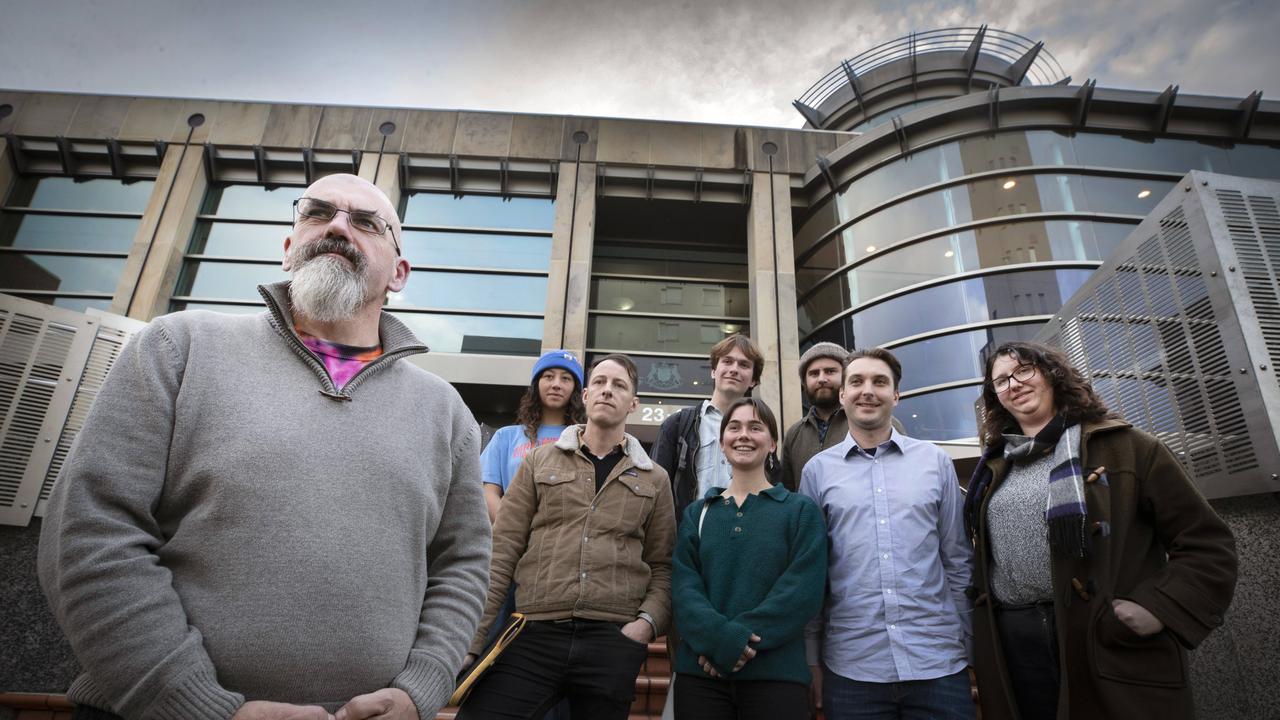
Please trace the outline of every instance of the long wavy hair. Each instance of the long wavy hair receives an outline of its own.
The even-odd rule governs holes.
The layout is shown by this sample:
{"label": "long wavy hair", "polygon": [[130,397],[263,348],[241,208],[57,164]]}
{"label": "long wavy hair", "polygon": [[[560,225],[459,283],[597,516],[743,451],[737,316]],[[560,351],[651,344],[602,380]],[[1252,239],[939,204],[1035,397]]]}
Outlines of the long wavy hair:
{"label": "long wavy hair", "polygon": [[997,441],[1009,427],[1018,428],[1017,420],[1001,404],[991,382],[993,363],[1001,356],[1011,357],[1021,364],[1034,365],[1042,376],[1051,384],[1056,412],[1064,415],[1068,425],[1115,417],[1079,370],[1072,366],[1064,354],[1053,348],[1034,343],[1015,341],[1002,344],[986,358],[982,396],[985,413],[982,430],[984,446]]}
{"label": "long wavy hair", "polygon": [[[538,430],[542,423],[543,407],[538,388],[542,373],[538,378],[534,379],[520,400],[517,411],[517,424],[522,425],[526,436],[532,441],[536,441]],[[580,424],[586,421],[585,407],[582,398],[582,388],[575,378],[573,388],[569,395],[569,401],[565,409],[565,424]]]}

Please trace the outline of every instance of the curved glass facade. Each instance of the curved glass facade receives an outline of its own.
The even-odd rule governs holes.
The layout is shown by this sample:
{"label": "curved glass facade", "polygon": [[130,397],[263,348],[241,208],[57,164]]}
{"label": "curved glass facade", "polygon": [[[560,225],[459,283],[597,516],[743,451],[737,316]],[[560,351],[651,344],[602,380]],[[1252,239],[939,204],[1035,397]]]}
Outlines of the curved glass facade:
{"label": "curved glass facade", "polygon": [[937,440],[976,436],[973,402],[978,396],[982,353],[1006,340],[1034,337],[1041,317],[1054,313],[1093,274],[1091,265],[1103,262],[1189,169],[1280,179],[1280,149],[1244,144],[1230,146],[1191,140],[1037,130],[1022,130],[964,138],[922,149],[869,171],[829,197],[798,221],[794,236],[799,329],[804,347],[826,339],[848,347],[888,346],[904,362],[903,392],[961,383],[905,398],[895,414],[914,436]]}

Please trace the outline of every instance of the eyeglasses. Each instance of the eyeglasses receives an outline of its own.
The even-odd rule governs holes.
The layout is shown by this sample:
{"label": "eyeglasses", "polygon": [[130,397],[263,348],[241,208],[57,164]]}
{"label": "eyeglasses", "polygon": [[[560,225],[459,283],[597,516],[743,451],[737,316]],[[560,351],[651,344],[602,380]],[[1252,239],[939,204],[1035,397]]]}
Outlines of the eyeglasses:
{"label": "eyeglasses", "polygon": [[[385,236],[390,229],[390,224],[384,219],[372,211],[362,210],[345,210],[337,207],[329,202],[312,198],[305,197],[295,200],[293,206],[298,216],[323,221],[331,221],[337,212],[347,213],[351,226],[358,230],[372,235]],[[394,231],[389,234],[397,255],[400,256],[400,247],[394,236]]]}
{"label": "eyeglasses", "polygon": [[1016,367],[1011,374],[994,378],[990,382],[991,386],[997,394],[1001,394],[1009,390],[1011,380],[1016,379],[1021,383],[1025,383],[1031,379],[1037,372],[1036,366],[1031,364],[1023,364]]}

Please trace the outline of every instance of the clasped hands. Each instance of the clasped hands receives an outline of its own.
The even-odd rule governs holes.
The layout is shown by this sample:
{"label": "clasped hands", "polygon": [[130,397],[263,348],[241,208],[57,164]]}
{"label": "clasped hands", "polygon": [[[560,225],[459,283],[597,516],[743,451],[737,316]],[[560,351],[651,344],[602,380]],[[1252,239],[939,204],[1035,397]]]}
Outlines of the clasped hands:
{"label": "clasped hands", "polygon": [[[761,637],[753,633],[749,637],[748,643],[744,648],[737,661],[729,673],[734,673],[740,670],[750,660],[755,657],[757,653],[756,649],[751,647],[750,643],[757,643],[761,641]],[[721,673],[717,670],[703,654],[698,657],[698,664],[709,676],[717,678],[722,677]]]}
{"label": "clasped hands", "polygon": [[420,720],[416,707],[408,694],[397,688],[385,688],[375,692],[354,697],[335,713],[331,714],[318,706],[302,706],[285,703],[262,701],[250,701],[241,706],[231,720]]}

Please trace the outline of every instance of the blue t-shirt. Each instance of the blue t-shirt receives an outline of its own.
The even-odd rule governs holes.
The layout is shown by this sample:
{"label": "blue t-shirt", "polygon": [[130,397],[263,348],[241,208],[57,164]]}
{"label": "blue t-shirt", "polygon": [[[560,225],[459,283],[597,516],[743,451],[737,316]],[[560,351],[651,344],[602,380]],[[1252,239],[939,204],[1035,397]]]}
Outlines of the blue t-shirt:
{"label": "blue t-shirt", "polygon": [[[497,485],[505,493],[525,456],[536,446],[528,439],[523,425],[508,425],[497,430],[482,453],[481,458],[482,482]],[[555,442],[567,426],[562,425],[541,425],[537,434],[537,445]]]}

